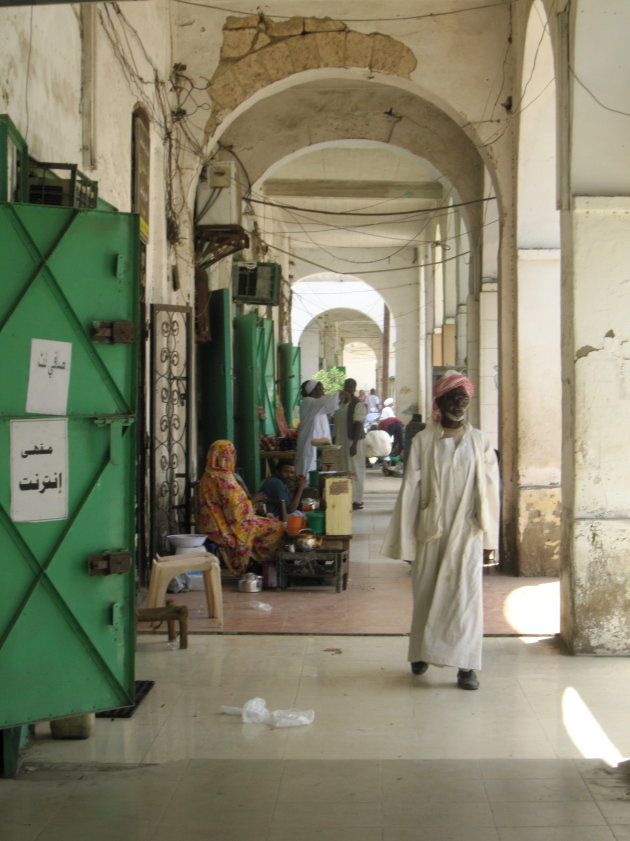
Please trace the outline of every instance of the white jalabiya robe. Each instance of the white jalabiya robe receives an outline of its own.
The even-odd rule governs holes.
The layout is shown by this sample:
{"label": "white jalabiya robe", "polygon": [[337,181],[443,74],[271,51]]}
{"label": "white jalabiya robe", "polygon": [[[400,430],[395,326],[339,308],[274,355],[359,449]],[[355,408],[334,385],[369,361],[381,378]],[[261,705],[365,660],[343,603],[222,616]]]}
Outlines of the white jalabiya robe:
{"label": "white jalabiya robe", "polygon": [[[342,469],[352,475],[352,503],[363,503],[366,462],[365,447],[365,439],[358,439],[355,456],[350,456],[350,447],[353,441],[348,435],[347,411],[350,403],[340,406],[334,416],[334,439],[336,444],[342,446]],[[353,423],[357,422],[364,426],[367,410],[365,404],[360,401],[354,405]]]}
{"label": "white jalabiya robe", "polygon": [[413,612],[408,655],[409,662],[423,661],[433,665],[480,669],[483,635],[482,572],[483,550],[498,548],[499,506],[499,481],[496,454],[483,434],[467,424],[458,445],[454,438],[445,437],[442,426],[431,424],[414,437],[408,456],[403,484],[386,534],[382,552],[389,557],[412,561]]}
{"label": "white jalabiya robe", "polygon": [[296,458],[296,475],[304,475],[308,479],[309,472],[317,469],[317,451],[310,441],[314,439],[330,438],[330,428],[327,415],[333,413],[337,408],[340,396],[336,393],[332,395],[325,395],[319,398],[307,396],[303,398],[300,407],[300,420]]}

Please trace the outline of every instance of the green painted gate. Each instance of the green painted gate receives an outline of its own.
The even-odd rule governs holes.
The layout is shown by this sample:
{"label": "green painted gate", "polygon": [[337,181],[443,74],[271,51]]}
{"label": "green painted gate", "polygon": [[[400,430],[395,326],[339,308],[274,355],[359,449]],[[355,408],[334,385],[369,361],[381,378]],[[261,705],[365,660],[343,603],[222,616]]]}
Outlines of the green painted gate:
{"label": "green painted gate", "polygon": [[286,419],[290,427],[298,413],[296,411],[301,401],[301,350],[299,346],[294,346],[290,343],[283,343],[278,346],[280,396]]}
{"label": "green painted gate", "polygon": [[198,410],[198,465],[202,471],[205,465],[207,450],[212,442],[218,439],[234,440],[234,405],[230,289],[221,289],[210,292],[209,314],[211,340],[198,343],[198,374],[197,378],[198,394],[197,402]]}
{"label": "green painted gate", "polygon": [[0,727],[132,704],[134,645],[135,440],[133,425],[137,387],[138,220],[135,215],[0,203],[0,353],[6,364],[0,366],[0,573],[2,599],[0,605]]}
{"label": "green painted gate", "polygon": [[235,438],[238,466],[251,492],[255,491],[260,483],[259,434],[276,434],[275,387],[275,351],[273,322],[269,319],[259,319],[256,312],[234,318],[234,356],[236,387],[235,394]]}

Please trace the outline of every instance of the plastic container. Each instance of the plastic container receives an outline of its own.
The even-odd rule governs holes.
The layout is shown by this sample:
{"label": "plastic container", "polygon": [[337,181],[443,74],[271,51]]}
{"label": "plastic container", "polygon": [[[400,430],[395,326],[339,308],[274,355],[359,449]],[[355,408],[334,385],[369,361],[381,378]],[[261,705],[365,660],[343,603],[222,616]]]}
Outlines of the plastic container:
{"label": "plastic container", "polygon": [[201,547],[204,543],[206,539],[206,535],[202,534],[179,534],[177,535],[168,535],[167,538],[172,545],[177,548],[178,547],[190,548],[195,547]]}
{"label": "plastic container", "polygon": [[308,528],[312,530],[315,534],[320,535],[325,534],[325,512],[318,510],[308,511],[306,516]]}
{"label": "plastic container", "polygon": [[305,527],[306,519],[302,513],[298,512],[294,512],[287,515],[287,533],[291,535],[295,535],[299,533],[299,531]]}
{"label": "plastic container", "polygon": [[319,488],[319,471],[309,471],[309,485],[315,488]]}

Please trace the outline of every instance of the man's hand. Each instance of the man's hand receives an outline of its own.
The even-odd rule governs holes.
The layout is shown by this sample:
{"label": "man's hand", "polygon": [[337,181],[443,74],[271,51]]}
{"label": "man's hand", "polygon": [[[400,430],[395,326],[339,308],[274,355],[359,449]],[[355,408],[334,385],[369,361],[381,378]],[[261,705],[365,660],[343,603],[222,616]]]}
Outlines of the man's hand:
{"label": "man's hand", "polygon": [[353,441],[353,442],[350,447],[350,455],[354,457],[356,455],[357,451],[357,443]]}
{"label": "man's hand", "polygon": [[251,502],[254,504],[261,502],[263,502],[263,503],[267,501],[267,496],[265,493],[261,492],[256,492],[251,498]]}
{"label": "man's hand", "polygon": [[307,484],[307,477],[302,474],[301,474],[297,476],[297,483],[296,483],[298,488],[304,488]]}

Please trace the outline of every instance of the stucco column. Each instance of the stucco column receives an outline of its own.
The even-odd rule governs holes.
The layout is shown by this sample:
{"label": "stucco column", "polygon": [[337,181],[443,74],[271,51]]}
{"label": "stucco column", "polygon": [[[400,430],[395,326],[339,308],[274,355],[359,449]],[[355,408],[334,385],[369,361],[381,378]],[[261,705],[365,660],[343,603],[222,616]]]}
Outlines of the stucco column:
{"label": "stucco column", "polygon": [[572,212],[563,213],[563,267],[562,290],[563,335],[563,504],[564,508],[561,633],[574,653],[630,655],[630,488],[627,438],[630,427],[630,328],[627,315],[630,311],[630,197],[577,197]]}
{"label": "stucco column", "polygon": [[480,295],[478,311],[478,368],[476,372],[472,371],[478,394],[477,405],[478,417],[476,421],[491,441],[495,449],[498,449],[498,287],[497,281],[483,281]]}
{"label": "stucco column", "polygon": [[518,502],[517,537],[519,548],[519,574],[535,576],[558,575],[560,566],[561,512],[561,385],[559,336],[560,330],[560,249],[519,249],[517,262],[518,282],[517,330],[518,366]]}

